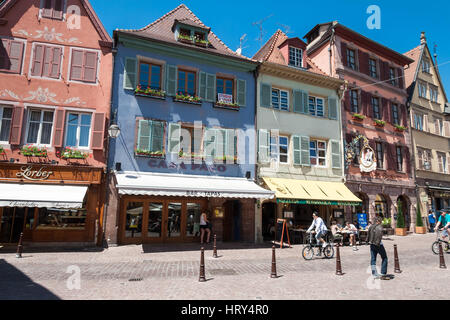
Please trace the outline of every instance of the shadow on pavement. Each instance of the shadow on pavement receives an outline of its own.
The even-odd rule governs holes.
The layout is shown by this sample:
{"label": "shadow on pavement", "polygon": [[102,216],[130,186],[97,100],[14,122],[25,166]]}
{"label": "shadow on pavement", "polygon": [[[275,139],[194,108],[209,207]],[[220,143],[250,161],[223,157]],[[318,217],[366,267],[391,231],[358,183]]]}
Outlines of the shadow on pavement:
{"label": "shadow on pavement", "polygon": [[[70,252],[102,252],[105,248],[97,247],[91,247],[73,246],[69,247],[59,246],[30,246],[24,243],[23,248],[23,255],[34,253],[47,253]],[[17,252],[17,245],[5,245],[0,247],[0,254],[8,254]]]}
{"label": "shadow on pavement", "polygon": [[[208,250],[213,250],[213,244],[212,242],[208,244],[192,243],[181,243],[151,244],[143,244],[142,247],[144,253],[168,252],[189,251],[200,251],[201,247],[204,247],[205,251]],[[229,250],[234,250],[261,249],[266,249],[272,247],[272,242],[266,242],[259,244],[249,243],[227,242],[217,242],[216,246],[218,251]]]}
{"label": "shadow on pavement", "polygon": [[31,279],[18,269],[4,260],[0,258],[0,300],[60,300],[60,298],[45,288],[31,280]]}

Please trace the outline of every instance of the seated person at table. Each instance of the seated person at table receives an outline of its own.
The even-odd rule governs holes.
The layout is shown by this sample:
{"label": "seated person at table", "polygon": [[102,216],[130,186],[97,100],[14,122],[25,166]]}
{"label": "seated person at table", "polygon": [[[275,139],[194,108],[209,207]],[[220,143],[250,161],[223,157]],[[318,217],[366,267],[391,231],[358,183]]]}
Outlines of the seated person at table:
{"label": "seated person at table", "polygon": [[338,233],[339,232],[341,228],[340,227],[335,220],[332,221],[331,230],[332,234],[334,239],[340,241],[338,242],[342,242],[343,237],[342,234]]}
{"label": "seated person at table", "polygon": [[346,221],[345,224],[346,225],[344,229],[345,230],[349,232],[350,236],[350,243],[352,244],[353,248],[354,251],[358,250],[357,246],[356,248],[356,241],[357,229],[354,224],[349,223],[351,222]]}

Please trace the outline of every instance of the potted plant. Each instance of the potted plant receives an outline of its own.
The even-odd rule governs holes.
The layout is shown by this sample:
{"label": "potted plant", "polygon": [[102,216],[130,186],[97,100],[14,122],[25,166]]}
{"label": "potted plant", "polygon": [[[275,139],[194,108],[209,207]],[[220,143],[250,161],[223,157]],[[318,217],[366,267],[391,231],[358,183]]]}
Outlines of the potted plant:
{"label": "potted plant", "polygon": [[361,114],[357,113],[353,113],[352,118],[354,120],[361,121],[365,119],[365,116]]}
{"label": "potted plant", "polygon": [[47,150],[45,147],[41,147],[29,145],[25,145],[27,146],[23,146],[20,152],[23,155],[29,157],[47,157],[48,155]]}
{"label": "potted plant", "polygon": [[178,39],[180,42],[191,43],[192,43],[193,39],[189,36],[180,34],[178,35]]}
{"label": "potted plant", "polygon": [[385,121],[377,119],[374,120],[374,125],[380,127],[384,127],[386,123]]}
{"label": "potted plant", "polygon": [[201,102],[201,99],[197,96],[192,96],[188,94],[186,95],[180,94],[176,94],[175,97],[175,101],[178,101],[191,103],[195,103],[197,104]]}
{"label": "potted plant", "polygon": [[6,155],[6,153],[3,147],[1,145],[0,147],[0,155]]}
{"label": "potted plant", "polygon": [[416,217],[416,225],[415,229],[416,233],[421,234],[426,234],[427,232],[426,228],[423,224],[423,220],[421,215],[420,204],[417,204]]}
{"label": "potted plant", "polygon": [[397,226],[396,224],[395,234],[401,236],[406,236],[407,230],[407,228],[405,228],[405,222],[403,214],[403,210],[401,201],[398,201],[397,208]]}
{"label": "potted plant", "polygon": [[89,155],[89,153],[76,149],[68,147],[65,147],[61,154],[61,158],[64,159],[86,159]]}
{"label": "potted plant", "polygon": [[161,90],[157,90],[153,89],[148,86],[145,89],[140,85],[139,84],[135,90],[135,94],[138,95],[163,98],[165,97],[165,91]]}
{"label": "potted plant", "polygon": [[391,218],[385,218],[382,220],[382,224],[383,228],[390,228],[391,226]]}
{"label": "potted plant", "polygon": [[398,132],[404,132],[406,129],[407,128],[401,125],[395,124],[394,126],[394,130]]}
{"label": "potted plant", "polygon": [[235,110],[239,110],[239,105],[236,103],[228,103],[220,102],[216,102],[215,105],[217,107],[222,107],[231,109]]}

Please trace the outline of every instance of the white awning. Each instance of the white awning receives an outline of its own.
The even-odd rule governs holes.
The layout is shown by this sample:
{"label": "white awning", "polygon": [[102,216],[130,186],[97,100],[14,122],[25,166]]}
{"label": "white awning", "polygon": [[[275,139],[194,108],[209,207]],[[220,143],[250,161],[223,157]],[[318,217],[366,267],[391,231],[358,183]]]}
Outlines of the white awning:
{"label": "white awning", "polygon": [[49,208],[72,209],[77,209],[82,208],[84,199],[88,188],[87,186],[48,185],[46,184],[27,184],[5,183],[0,183],[0,207],[36,207],[41,208],[45,207]]}
{"label": "white awning", "polygon": [[116,175],[119,194],[124,195],[170,196],[185,197],[249,198],[260,199],[272,199],[274,196],[274,192],[263,188],[259,186],[254,182],[244,178],[234,178],[210,176],[171,174],[162,174],[138,172],[118,172]]}

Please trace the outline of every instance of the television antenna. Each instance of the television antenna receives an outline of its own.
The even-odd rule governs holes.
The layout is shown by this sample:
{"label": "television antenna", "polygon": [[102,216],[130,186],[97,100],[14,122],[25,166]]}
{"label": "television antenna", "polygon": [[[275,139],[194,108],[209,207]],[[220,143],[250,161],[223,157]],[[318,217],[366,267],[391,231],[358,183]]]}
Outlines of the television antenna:
{"label": "television antenna", "polygon": [[260,47],[262,47],[263,43],[263,39],[265,34],[265,30],[263,28],[262,24],[271,17],[274,15],[272,14],[258,21],[252,23],[253,26],[257,26],[258,27],[260,32],[259,37],[255,40],[258,40],[260,43]]}
{"label": "television antenna", "polygon": [[245,35],[242,35],[240,39],[240,43],[239,48],[235,51],[240,55],[242,54],[243,49],[248,47],[249,46],[243,47],[243,46],[247,40],[247,38],[246,40],[247,34],[243,34]]}
{"label": "television antenna", "polygon": [[281,23],[277,24],[282,27],[283,31],[286,35],[293,33],[292,28],[290,26],[283,24],[279,24]]}

